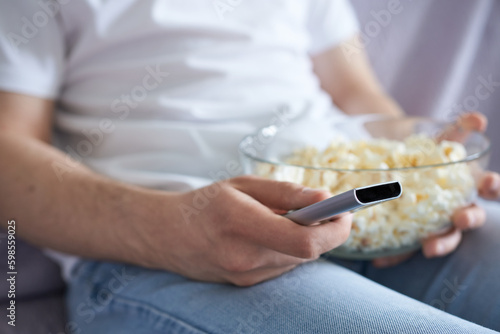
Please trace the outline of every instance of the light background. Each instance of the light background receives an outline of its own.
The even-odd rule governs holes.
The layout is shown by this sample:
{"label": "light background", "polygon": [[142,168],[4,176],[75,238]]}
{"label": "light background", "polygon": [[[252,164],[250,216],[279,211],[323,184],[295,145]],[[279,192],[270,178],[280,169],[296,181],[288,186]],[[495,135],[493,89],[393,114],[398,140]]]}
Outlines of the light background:
{"label": "light background", "polygon": [[[487,115],[489,120],[488,136],[492,139],[493,147],[490,169],[500,172],[500,0],[441,0],[437,1],[399,0],[351,0],[356,10],[360,21],[363,38],[372,63],[378,76],[387,90],[403,107],[409,115],[430,115],[443,119],[451,120],[460,113],[473,107]],[[486,91],[483,87],[476,95],[476,87],[481,84],[480,77],[487,81],[489,76],[498,84],[486,99]],[[384,18],[380,11],[388,11],[397,7],[396,13]]]}

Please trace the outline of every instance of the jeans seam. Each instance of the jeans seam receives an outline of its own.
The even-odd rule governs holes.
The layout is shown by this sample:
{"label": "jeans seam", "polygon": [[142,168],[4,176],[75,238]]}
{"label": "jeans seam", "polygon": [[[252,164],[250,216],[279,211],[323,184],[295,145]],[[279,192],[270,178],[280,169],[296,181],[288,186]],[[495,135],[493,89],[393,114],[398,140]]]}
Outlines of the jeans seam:
{"label": "jeans seam", "polygon": [[151,304],[145,303],[145,302],[121,296],[114,296],[111,302],[107,308],[108,312],[112,312],[113,304],[121,304],[148,312],[163,319],[170,321],[178,326],[182,326],[184,330],[188,330],[190,333],[197,334],[210,334],[209,332],[202,330],[171,314]]}

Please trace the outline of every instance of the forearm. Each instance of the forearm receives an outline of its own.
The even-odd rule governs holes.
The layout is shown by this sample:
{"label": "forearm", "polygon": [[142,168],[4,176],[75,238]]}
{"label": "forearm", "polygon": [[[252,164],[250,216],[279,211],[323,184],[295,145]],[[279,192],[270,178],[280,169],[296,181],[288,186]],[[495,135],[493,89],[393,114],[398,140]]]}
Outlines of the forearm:
{"label": "forearm", "polygon": [[404,113],[401,107],[391,98],[383,92],[361,92],[355,92],[351,98],[345,100],[341,107],[339,106],[344,112],[350,115],[371,114],[380,114],[390,116],[402,116]]}
{"label": "forearm", "polygon": [[[380,83],[377,79],[371,67],[367,56],[363,49],[359,49],[357,53],[348,57],[342,50],[342,46],[338,46],[312,57],[315,72],[320,80],[321,86],[331,97],[334,103],[347,114],[369,114],[373,113],[390,115],[391,116],[398,116],[404,113],[397,103],[386,94]],[[355,39],[349,43],[358,43]]]}
{"label": "forearm", "polygon": [[[16,219],[17,235],[35,245],[92,258],[123,261],[144,265],[147,251],[141,238],[141,224],[159,218],[160,212],[169,207],[168,194],[160,196],[159,192],[126,185],[100,176],[80,164],[74,164],[69,167],[67,157],[63,153],[36,139],[11,134],[0,134],[0,223],[5,227],[9,219]],[[60,180],[53,168],[55,164],[68,167],[67,171]]]}

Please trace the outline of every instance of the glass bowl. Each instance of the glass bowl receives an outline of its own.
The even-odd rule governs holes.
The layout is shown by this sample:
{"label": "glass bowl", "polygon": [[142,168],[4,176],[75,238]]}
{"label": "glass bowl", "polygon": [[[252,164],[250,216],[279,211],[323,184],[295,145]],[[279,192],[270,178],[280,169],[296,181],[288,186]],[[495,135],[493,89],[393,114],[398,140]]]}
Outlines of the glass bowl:
{"label": "glass bowl", "polygon": [[455,124],[427,118],[382,118],[374,116],[356,118],[323,120],[294,119],[283,124],[267,126],[244,138],[239,146],[240,158],[245,172],[275,180],[299,183],[312,188],[326,189],[334,195],[358,187],[395,180],[400,181],[403,187],[403,195],[398,199],[370,207],[354,213],[350,237],[345,243],[326,254],[340,258],[365,260],[404,253],[420,248],[420,241],[432,234],[441,232],[451,227],[450,218],[455,210],[474,201],[477,195],[477,184],[489,160],[490,142],[484,134],[476,132],[467,132]]}

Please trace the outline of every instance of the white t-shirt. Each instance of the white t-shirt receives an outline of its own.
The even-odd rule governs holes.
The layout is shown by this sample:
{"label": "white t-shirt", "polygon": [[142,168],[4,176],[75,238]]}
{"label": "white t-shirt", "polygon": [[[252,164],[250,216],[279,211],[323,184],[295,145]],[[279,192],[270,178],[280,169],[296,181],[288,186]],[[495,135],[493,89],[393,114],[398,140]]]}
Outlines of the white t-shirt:
{"label": "white t-shirt", "polygon": [[[333,108],[329,97],[321,89],[312,69],[310,56],[332,47],[355,34],[358,28],[354,13],[347,0],[83,0],[76,1],[62,0],[20,1],[0,0],[0,89],[57,100],[55,123],[55,145],[100,173],[130,183],[167,190],[187,190],[205,185],[225,171],[227,162],[237,160],[237,146],[242,137],[269,123],[284,108],[297,112],[307,112],[318,115]],[[53,165],[55,174],[64,180],[66,168]]]}

